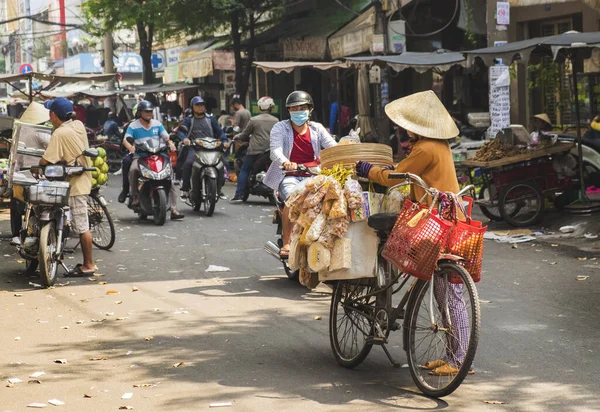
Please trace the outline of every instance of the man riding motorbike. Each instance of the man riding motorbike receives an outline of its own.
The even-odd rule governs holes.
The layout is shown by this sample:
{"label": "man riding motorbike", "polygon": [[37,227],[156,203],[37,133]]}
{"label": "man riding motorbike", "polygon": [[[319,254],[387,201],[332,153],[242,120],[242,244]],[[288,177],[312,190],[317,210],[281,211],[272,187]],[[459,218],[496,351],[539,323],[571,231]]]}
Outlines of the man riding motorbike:
{"label": "man riding motorbike", "polygon": [[[123,140],[123,144],[130,153],[135,155],[129,171],[129,183],[131,194],[131,205],[139,204],[137,183],[140,176],[138,164],[138,158],[144,154],[135,153],[135,141],[144,141],[152,139],[162,139],[168,142],[171,151],[176,151],[175,147],[164,127],[161,123],[153,118],[153,104],[147,101],[143,101],[138,104],[137,111],[138,119],[130,124],[126,132]],[[171,220],[177,220],[181,219],[185,216],[178,212],[176,207],[177,203],[177,197],[175,191],[175,186],[171,184],[170,194]],[[133,139],[133,143],[130,143],[129,139]]]}
{"label": "man riding motorbike", "polygon": [[112,111],[108,113],[108,120],[104,123],[103,128],[103,134],[108,137],[117,136],[120,140],[122,137],[121,132],[120,132],[117,121],[117,115]]}
{"label": "man riding motorbike", "polygon": [[[282,171],[281,166],[286,171],[296,171],[299,164],[304,164],[318,162],[320,157],[320,150],[338,145],[322,124],[308,120],[314,106],[312,97],[304,91],[294,91],[286,98],[286,107],[290,114],[290,120],[284,120],[275,124],[271,130],[270,155],[272,163],[265,177],[265,184],[275,190],[279,190],[279,197],[285,201],[299,182],[310,176],[300,172],[288,173]],[[291,233],[293,228],[289,218],[289,208],[285,206],[282,213],[282,238],[283,246],[280,251],[282,257],[289,255],[289,248]]]}
{"label": "man riding motorbike", "polygon": [[[187,130],[187,134],[179,130],[178,134],[184,145],[179,156],[178,163],[182,168],[182,180],[181,195],[182,199],[188,198],[191,187],[190,183],[195,155],[195,151],[190,146],[192,139],[205,137],[220,138],[226,150],[229,146],[229,142],[226,135],[219,125],[217,119],[213,116],[207,116],[206,111],[206,103],[200,96],[196,96],[191,100],[192,110],[192,116],[185,118],[182,124]],[[219,177],[221,181],[219,187],[223,187],[225,180],[224,175]]]}
{"label": "man riding motorbike", "polygon": [[258,104],[261,114],[251,118],[245,129],[234,138],[243,141],[250,141],[249,146],[243,161],[238,177],[237,186],[234,198],[231,199],[230,203],[242,203],[244,192],[250,172],[253,166],[260,156],[269,150],[270,144],[270,134],[273,127],[278,121],[276,117],[270,114],[275,104],[271,97],[265,96],[258,99]]}

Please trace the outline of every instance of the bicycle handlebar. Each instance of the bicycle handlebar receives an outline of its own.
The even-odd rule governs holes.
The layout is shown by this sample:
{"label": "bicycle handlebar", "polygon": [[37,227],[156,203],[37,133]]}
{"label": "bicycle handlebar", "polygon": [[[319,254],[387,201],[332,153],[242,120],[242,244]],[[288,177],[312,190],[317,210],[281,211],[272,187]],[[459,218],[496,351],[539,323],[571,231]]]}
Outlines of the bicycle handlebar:
{"label": "bicycle handlebar", "polygon": [[[429,187],[420,177],[414,174],[410,173],[390,173],[387,178],[394,179],[404,179],[407,181],[400,184],[391,187],[390,190],[399,187],[404,186],[408,184],[416,184],[424,190],[430,195],[435,195],[438,191],[437,189]],[[455,194],[460,197],[464,195],[469,192],[473,192],[475,188],[474,185],[468,185],[457,193]]]}

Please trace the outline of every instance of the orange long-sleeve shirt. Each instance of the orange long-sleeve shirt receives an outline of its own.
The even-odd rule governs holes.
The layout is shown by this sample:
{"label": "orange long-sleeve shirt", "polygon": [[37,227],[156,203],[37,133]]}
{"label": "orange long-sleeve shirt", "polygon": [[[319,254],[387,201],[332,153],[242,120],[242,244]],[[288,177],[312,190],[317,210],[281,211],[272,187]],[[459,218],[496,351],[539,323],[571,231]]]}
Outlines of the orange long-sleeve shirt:
{"label": "orange long-sleeve shirt", "polygon": [[[417,175],[423,179],[429,186],[444,192],[451,192],[456,193],[460,190],[455,168],[452,153],[448,141],[425,138],[417,142],[414,146],[410,155],[395,166],[395,170],[385,170],[374,166],[369,173],[369,180],[384,186],[392,186],[403,182],[399,179],[388,179],[389,173],[412,173]],[[423,197],[425,193],[422,189],[415,187],[415,199],[419,200]]]}

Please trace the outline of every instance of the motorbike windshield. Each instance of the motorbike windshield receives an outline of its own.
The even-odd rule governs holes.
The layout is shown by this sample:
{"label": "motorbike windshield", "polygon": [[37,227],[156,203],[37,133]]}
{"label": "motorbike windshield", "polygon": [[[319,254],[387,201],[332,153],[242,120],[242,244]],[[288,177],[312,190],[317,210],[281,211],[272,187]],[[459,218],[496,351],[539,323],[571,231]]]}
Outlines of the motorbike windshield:
{"label": "motorbike windshield", "polygon": [[150,138],[144,141],[140,142],[136,142],[135,145],[136,151],[140,151],[150,153],[158,153],[164,149],[168,145],[161,138],[157,137],[155,138]]}

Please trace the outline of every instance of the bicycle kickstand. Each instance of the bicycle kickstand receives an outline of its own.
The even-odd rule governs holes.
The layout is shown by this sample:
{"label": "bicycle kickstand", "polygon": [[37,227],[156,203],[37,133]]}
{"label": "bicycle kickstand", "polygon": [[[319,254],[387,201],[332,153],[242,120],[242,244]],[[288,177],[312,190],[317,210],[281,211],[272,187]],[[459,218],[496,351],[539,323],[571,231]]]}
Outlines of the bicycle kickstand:
{"label": "bicycle kickstand", "polygon": [[389,352],[385,344],[382,344],[381,346],[384,352],[388,358],[389,360],[395,368],[400,368],[401,366],[401,364],[395,361]]}

